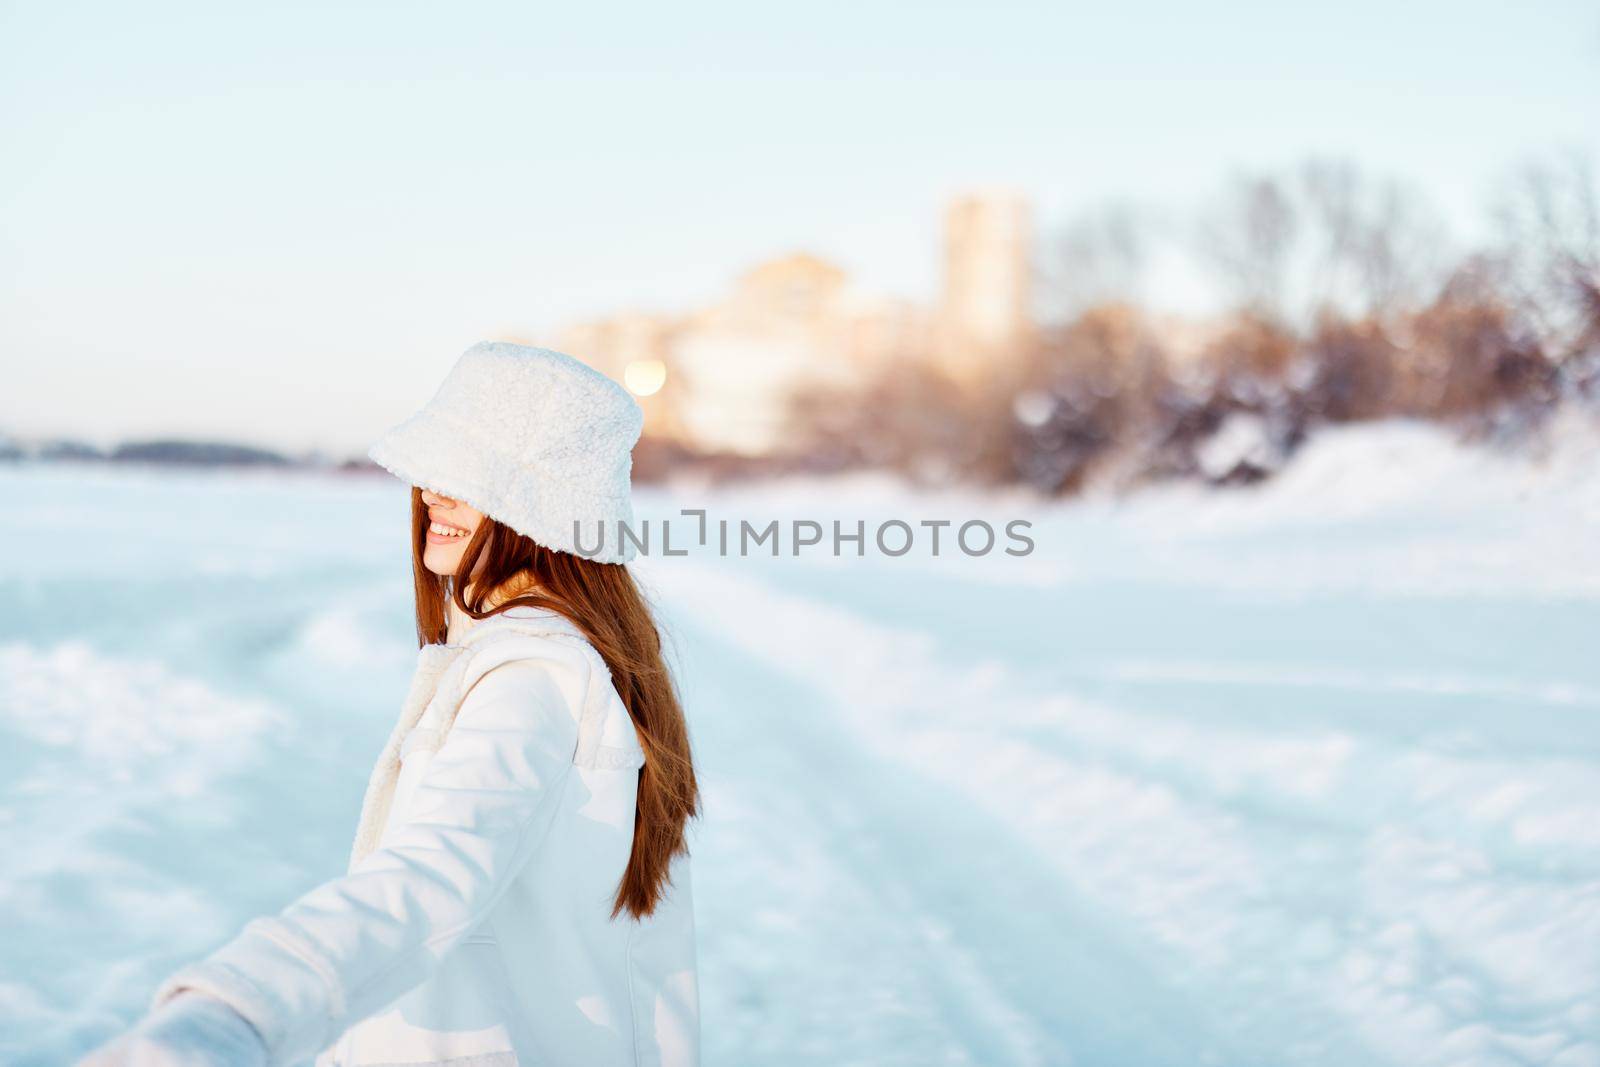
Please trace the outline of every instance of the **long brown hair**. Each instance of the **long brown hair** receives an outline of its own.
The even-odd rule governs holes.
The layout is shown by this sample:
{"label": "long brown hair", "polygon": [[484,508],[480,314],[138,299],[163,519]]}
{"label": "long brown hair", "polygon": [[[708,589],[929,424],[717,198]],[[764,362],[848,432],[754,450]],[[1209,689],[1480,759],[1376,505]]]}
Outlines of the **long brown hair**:
{"label": "long brown hair", "polygon": [[[668,882],[668,865],[675,854],[688,852],[685,831],[688,819],[699,814],[699,795],[685,720],[650,609],[627,567],[550,549],[485,515],[465,548],[456,576],[440,576],[423,564],[429,514],[420,487],[412,487],[413,558],[419,645],[445,641],[448,629],[447,597],[465,614],[481,620],[519,603],[554,610],[574,623],[604,659],[618,693],[631,717],[646,760],[639,775],[631,857],[615,894],[611,918],[625,908],[637,919],[652,913]],[[504,592],[527,589],[502,599]]]}

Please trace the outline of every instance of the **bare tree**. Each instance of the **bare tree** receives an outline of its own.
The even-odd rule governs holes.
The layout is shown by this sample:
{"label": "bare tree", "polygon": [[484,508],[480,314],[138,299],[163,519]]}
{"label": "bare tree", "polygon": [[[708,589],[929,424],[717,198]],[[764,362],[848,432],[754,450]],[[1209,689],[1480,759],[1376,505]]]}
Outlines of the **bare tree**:
{"label": "bare tree", "polygon": [[1315,160],[1304,167],[1300,185],[1308,213],[1316,224],[1310,236],[1314,264],[1306,298],[1317,311],[1332,310],[1346,317],[1390,321],[1398,312],[1428,300],[1443,280],[1446,242],[1443,225],[1419,195],[1393,180],[1375,182],[1365,179],[1350,163]]}
{"label": "bare tree", "polygon": [[1054,256],[1041,267],[1049,302],[1048,317],[1058,323],[1073,320],[1091,308],[1110,303],[1139,303],[1142,297],[1143,277],[1157,225],[1151,216],[1127,204],[1113,204],[1080,215],[1064,227],[1052,248]]}
{"label": "bare tree", "polygon": [[1556,161],[1541,161],[1525,165],[1507,182],[1496,211],[1504,237],[1501,258],[1512,291],[1557,362],[1574,360],[1589,364],[1600,360],[1600,235],[1600,213],[1593,170],[1588,158],[1575,155]]}
{"label": "bare tree", "polygon": [[1287,281],[1300,219],[1290,196],[1274,178],[1236,178],[1200,224],[1199,243],[1201,254],[1218,268],[1241,308],[1268,321],[1284,321],[1292,316],[1288,303]]}
{"label": "bare tree", "polygon": [[1198,232],[1200,257],[1217,267],[1240,309],[1264,321],[1301,332],[1313,331],[1326,315],[1389,321],[1398,311],[1428,299],[1443,279],[1443,228],[1421,197],[1395,181],[1371,182],[1347,162],[1312,159],[1290,182],[1266,177],[1237,178],[1203,218]]}

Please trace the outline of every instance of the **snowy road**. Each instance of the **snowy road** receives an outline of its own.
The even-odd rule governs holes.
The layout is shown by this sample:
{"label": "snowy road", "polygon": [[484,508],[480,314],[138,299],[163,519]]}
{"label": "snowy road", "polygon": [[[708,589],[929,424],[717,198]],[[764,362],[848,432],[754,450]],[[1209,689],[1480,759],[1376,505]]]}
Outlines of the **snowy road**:
{"label": "snowy road", "polygon": [[[1555,715],[1571,726],[1600,709],[1591,694],[1524,692],[1483,672],[1432,681],[1275,670],[1084,671],[1019,669],[907,626],[870,622],[807,597],[680,567],[662,585],[667,601],[760,622],[698,648],[736,678],[763,662],[772,677],[702,696],[698,706],[760,716],[762,735],[807,765],[764,768],[757,782],[784,783],[850,813],[843,824],[834,864],[801,864],[807,894],[816,878],[880,886],[864,936],[797,930],[795,952],[811,938],[853,946],[845,1005],[799,990],[784,998],[800,1042],[811,1024],[879,1035],[903,1025],[903,1063],[1348,1063],[1587,1062],[1600,929],[1594,753],[1564,752]],[[1528,709],[1524,732],[1552,731],[1522,750],[1487,752],[1464,720],[1485,712],[1516,716],[1518,700]],[[1309,693],[1364,705],[1373,725],[1298,712]],[[1377,707],[1419,703],[1451,726],[1433,736]],[[907,581],[899,593],[949,596],[951,588]],[[871,990],[893,991],[892,1028]],[[761,895],[756,885],[722,905],[733,911]],[[946,972],[952,981],[926,988],[924,965]],[[1138,636],[1188,622],[1170,619],[1138,625]],[[1202,694],[1168,715],[1174,692]],[[768,627],[789,635],[794,646],[774,648]],[[782,696],[753,706],[749,696],[765,690]],[[911,618],[925,605],[899,600]],[[1218,709],[1195,722],[1194,705]],[[748,745],[726,757],[742,766]]]}
{"label": "snowy road", "polygon": [[[664,606],[683,678],[707,804],[694,839],[707,1064],[1600,1064],[1600,599],[1600,479],[1584,461],[1527,468],[1450,450],[1427,433],[1401,428],[1348,435],[1308,454],[1282,481],[1254,494],[1164,490],[1130,500],[1042,508],[1012,499],[913,494],[873,480],[648,496],[646,511],[698,505],[733,516],[1027,515],[1040,545],[1031,559],[653,559],[639,569]],[[0,825],[15,861],[0,872],[0,905],[12,921],[0,955],[0,1063],[57,1063],[135,1010],[164,971],[341,868],[366,772],[394,714],[410,658],[399,490],[383,482],[14,471],[0,485],[39,503],[44,547],[0,576],[0,743]]]}

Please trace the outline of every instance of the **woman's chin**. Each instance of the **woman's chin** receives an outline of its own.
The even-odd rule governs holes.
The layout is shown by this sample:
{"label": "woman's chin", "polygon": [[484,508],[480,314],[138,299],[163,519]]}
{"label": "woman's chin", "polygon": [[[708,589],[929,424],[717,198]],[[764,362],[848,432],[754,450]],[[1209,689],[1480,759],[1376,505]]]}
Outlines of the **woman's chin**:
{"label": "woman's chin", "polygon": [[454,574],[460,561],[460,552],[451,550],[437,551],[431,548],[423,554],[423,565],[431,572],[440,576],[447,577]]}

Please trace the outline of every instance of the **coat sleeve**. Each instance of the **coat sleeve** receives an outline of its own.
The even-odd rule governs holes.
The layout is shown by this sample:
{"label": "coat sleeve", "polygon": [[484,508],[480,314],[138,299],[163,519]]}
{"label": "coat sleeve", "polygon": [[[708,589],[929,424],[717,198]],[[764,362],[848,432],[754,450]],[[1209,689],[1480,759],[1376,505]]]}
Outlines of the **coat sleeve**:
{"label": "coat sleeve", "polygon": [[555,817],[576,748],[582,702],[574,702],[556,675],[562,668],[545,660],[517,659],[490,668],[469,690],[447,735],[418,782],[410,805],[388,828],[377,848],[346,874],[313,888],[277,914],[256,918],[213,954],[173,973],[156,989],[152,1008],[186,987],[222,998],[259,1029],[267,1046],[270,1065],[289,1064],[316,1055],[356,1022],[380,1010],[427,977],[441,959],[472,932],[539,849]]}

